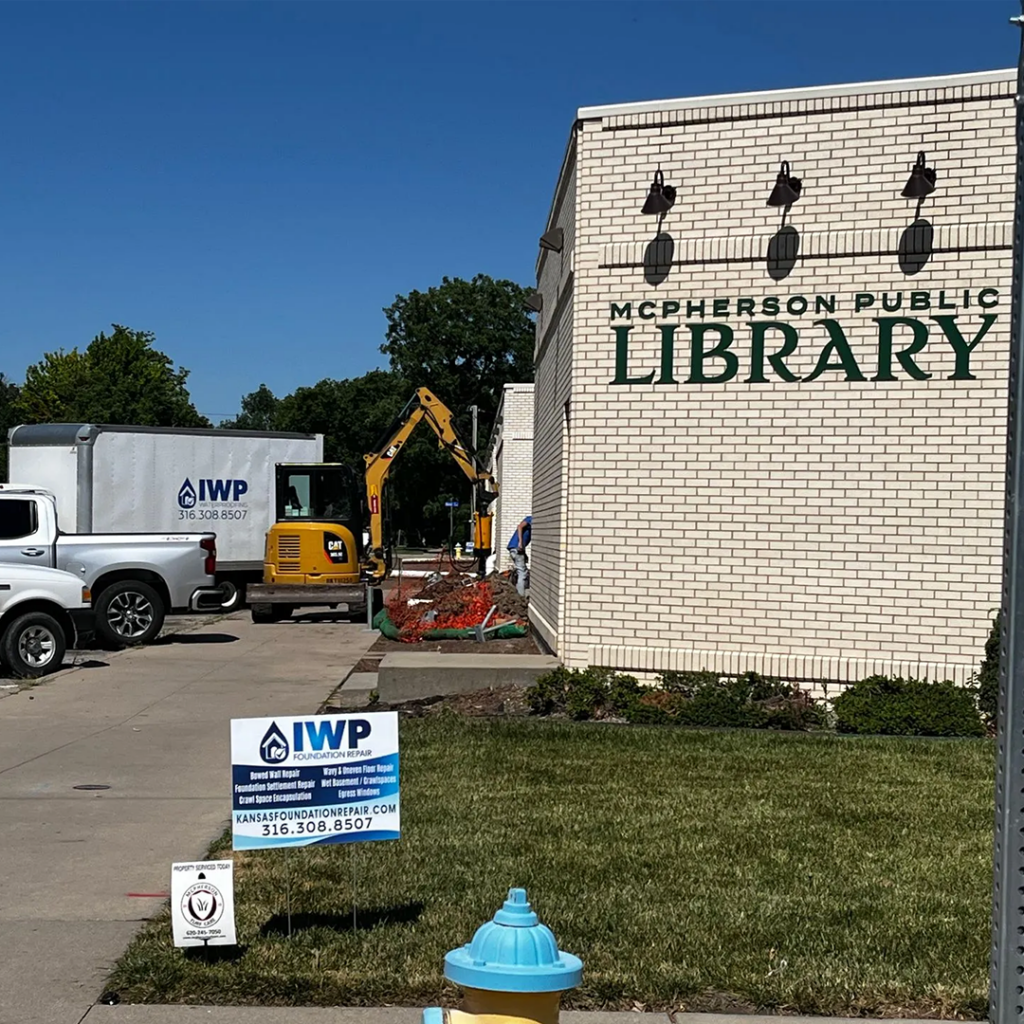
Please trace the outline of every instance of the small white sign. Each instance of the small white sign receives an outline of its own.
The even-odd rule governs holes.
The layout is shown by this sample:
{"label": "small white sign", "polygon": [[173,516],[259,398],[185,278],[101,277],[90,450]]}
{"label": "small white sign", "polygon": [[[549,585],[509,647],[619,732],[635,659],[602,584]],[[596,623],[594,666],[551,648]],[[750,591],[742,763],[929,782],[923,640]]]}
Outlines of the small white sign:
{"label": "small white sign", "polygon": [[179,863],[172,864],[171,901],[174,945],[179,946],[236,945],[233,885],[233,861],[226,861]]}

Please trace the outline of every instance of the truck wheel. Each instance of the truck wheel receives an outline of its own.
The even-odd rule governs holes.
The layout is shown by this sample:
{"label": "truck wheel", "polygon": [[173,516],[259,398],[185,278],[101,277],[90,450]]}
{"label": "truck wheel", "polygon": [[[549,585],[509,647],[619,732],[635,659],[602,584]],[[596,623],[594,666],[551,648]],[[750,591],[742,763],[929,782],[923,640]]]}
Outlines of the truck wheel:
{"label": "truck wheel", "polygon": [[97,631],[103,640],[118,647],[136,646],[147,643],[156,637],[162,628],[166,612],[160,595],[149,584],[131,580],[114,583],[102,591],[96,603],[97,619]]}
{"label": "truck wheel", "polygon": [[230,589],[230,597],[219,605],[221,613],[231,613],[239,610],[245,606],[245,598],[246,586],[244,582],[236,584],[228,582],[227,585]]}
{"label": "truck wheel", "polygon": [[66,641],[64,632],[57,620],[43,612],[31,612],[16,618],[7,628],[0,643],[0,652],[4,663],[17,678],[36,678],[57,671],[62,665],[66,649]]}

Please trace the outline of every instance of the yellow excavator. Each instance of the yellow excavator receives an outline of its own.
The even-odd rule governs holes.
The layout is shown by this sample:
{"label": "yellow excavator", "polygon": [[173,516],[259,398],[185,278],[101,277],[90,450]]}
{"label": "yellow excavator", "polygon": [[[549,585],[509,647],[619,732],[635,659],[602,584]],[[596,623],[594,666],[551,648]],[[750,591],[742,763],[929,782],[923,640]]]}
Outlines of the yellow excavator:
{"label": "yellow excavator", "polygon": [[[365,614],[369,603],[374,615],[382,603],[381,582],[390,576],[394,564],[386,513],[386,481],[396,457],[420,422],[425,422],[436,432],[440,447],[448,451],[474,486],[476,502],[474,517],[474,548],[479,574],[483,577],[492,546],[492,517],[489,508],[498,495],[497,484],[458,437],[449,408],[425,387],[417,390],[374,451],[365,455],[362,485],[355,470],[341,463],[279,464],[275,467],[276,521],[266,535],[263,583],[250,585],[246,593],[254,622],[275,622],[289,617],[297,606],[346,606],[353,615]],[[363,541],[364,512],[369,518],[369,544]]]}

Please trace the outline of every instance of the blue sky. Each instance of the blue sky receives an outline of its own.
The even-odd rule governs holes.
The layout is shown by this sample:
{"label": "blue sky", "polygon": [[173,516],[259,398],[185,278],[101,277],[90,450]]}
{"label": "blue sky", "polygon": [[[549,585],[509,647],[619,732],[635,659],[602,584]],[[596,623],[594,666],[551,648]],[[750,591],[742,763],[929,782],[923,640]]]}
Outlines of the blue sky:
{"label": "blue sky", "polygon": [[113,321],[157,333],[157,345],[188,369],[194,402],[215,421],[234,413],[241,395],[265,381],[278,395],[325,377],[347,377],[383,365],[384,307],[398,294],[479,272],[531,284],[537,248],[569,130],[578,106],[711,93],[962,72],[1016,66],[1020,32],[1007,23],[1020,6],[1005,0],[647,3],[466,0],[460,3],[234,2],[8,3],[0,7],[0,371],[18,381],[46,349],[81,347]]}

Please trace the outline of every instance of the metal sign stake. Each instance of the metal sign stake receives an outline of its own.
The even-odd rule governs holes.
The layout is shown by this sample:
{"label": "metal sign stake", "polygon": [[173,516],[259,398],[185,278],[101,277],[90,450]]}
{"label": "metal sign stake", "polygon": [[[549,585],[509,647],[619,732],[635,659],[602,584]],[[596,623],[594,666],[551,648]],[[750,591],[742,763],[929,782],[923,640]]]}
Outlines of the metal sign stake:
{"label": "metal sign stake", "polygon": [[291,891],[291,859],[293,851],[291,848],[287,848],[284,852],[285,871],[286,883],[286,905],[287,927],[287,937],[291,940],[292,934]]}
{"label": "metal sign stake", "polygon": [[349,843],[352,879],[352,920],[353,934],[357,929],[357,886],[356,843]]}

